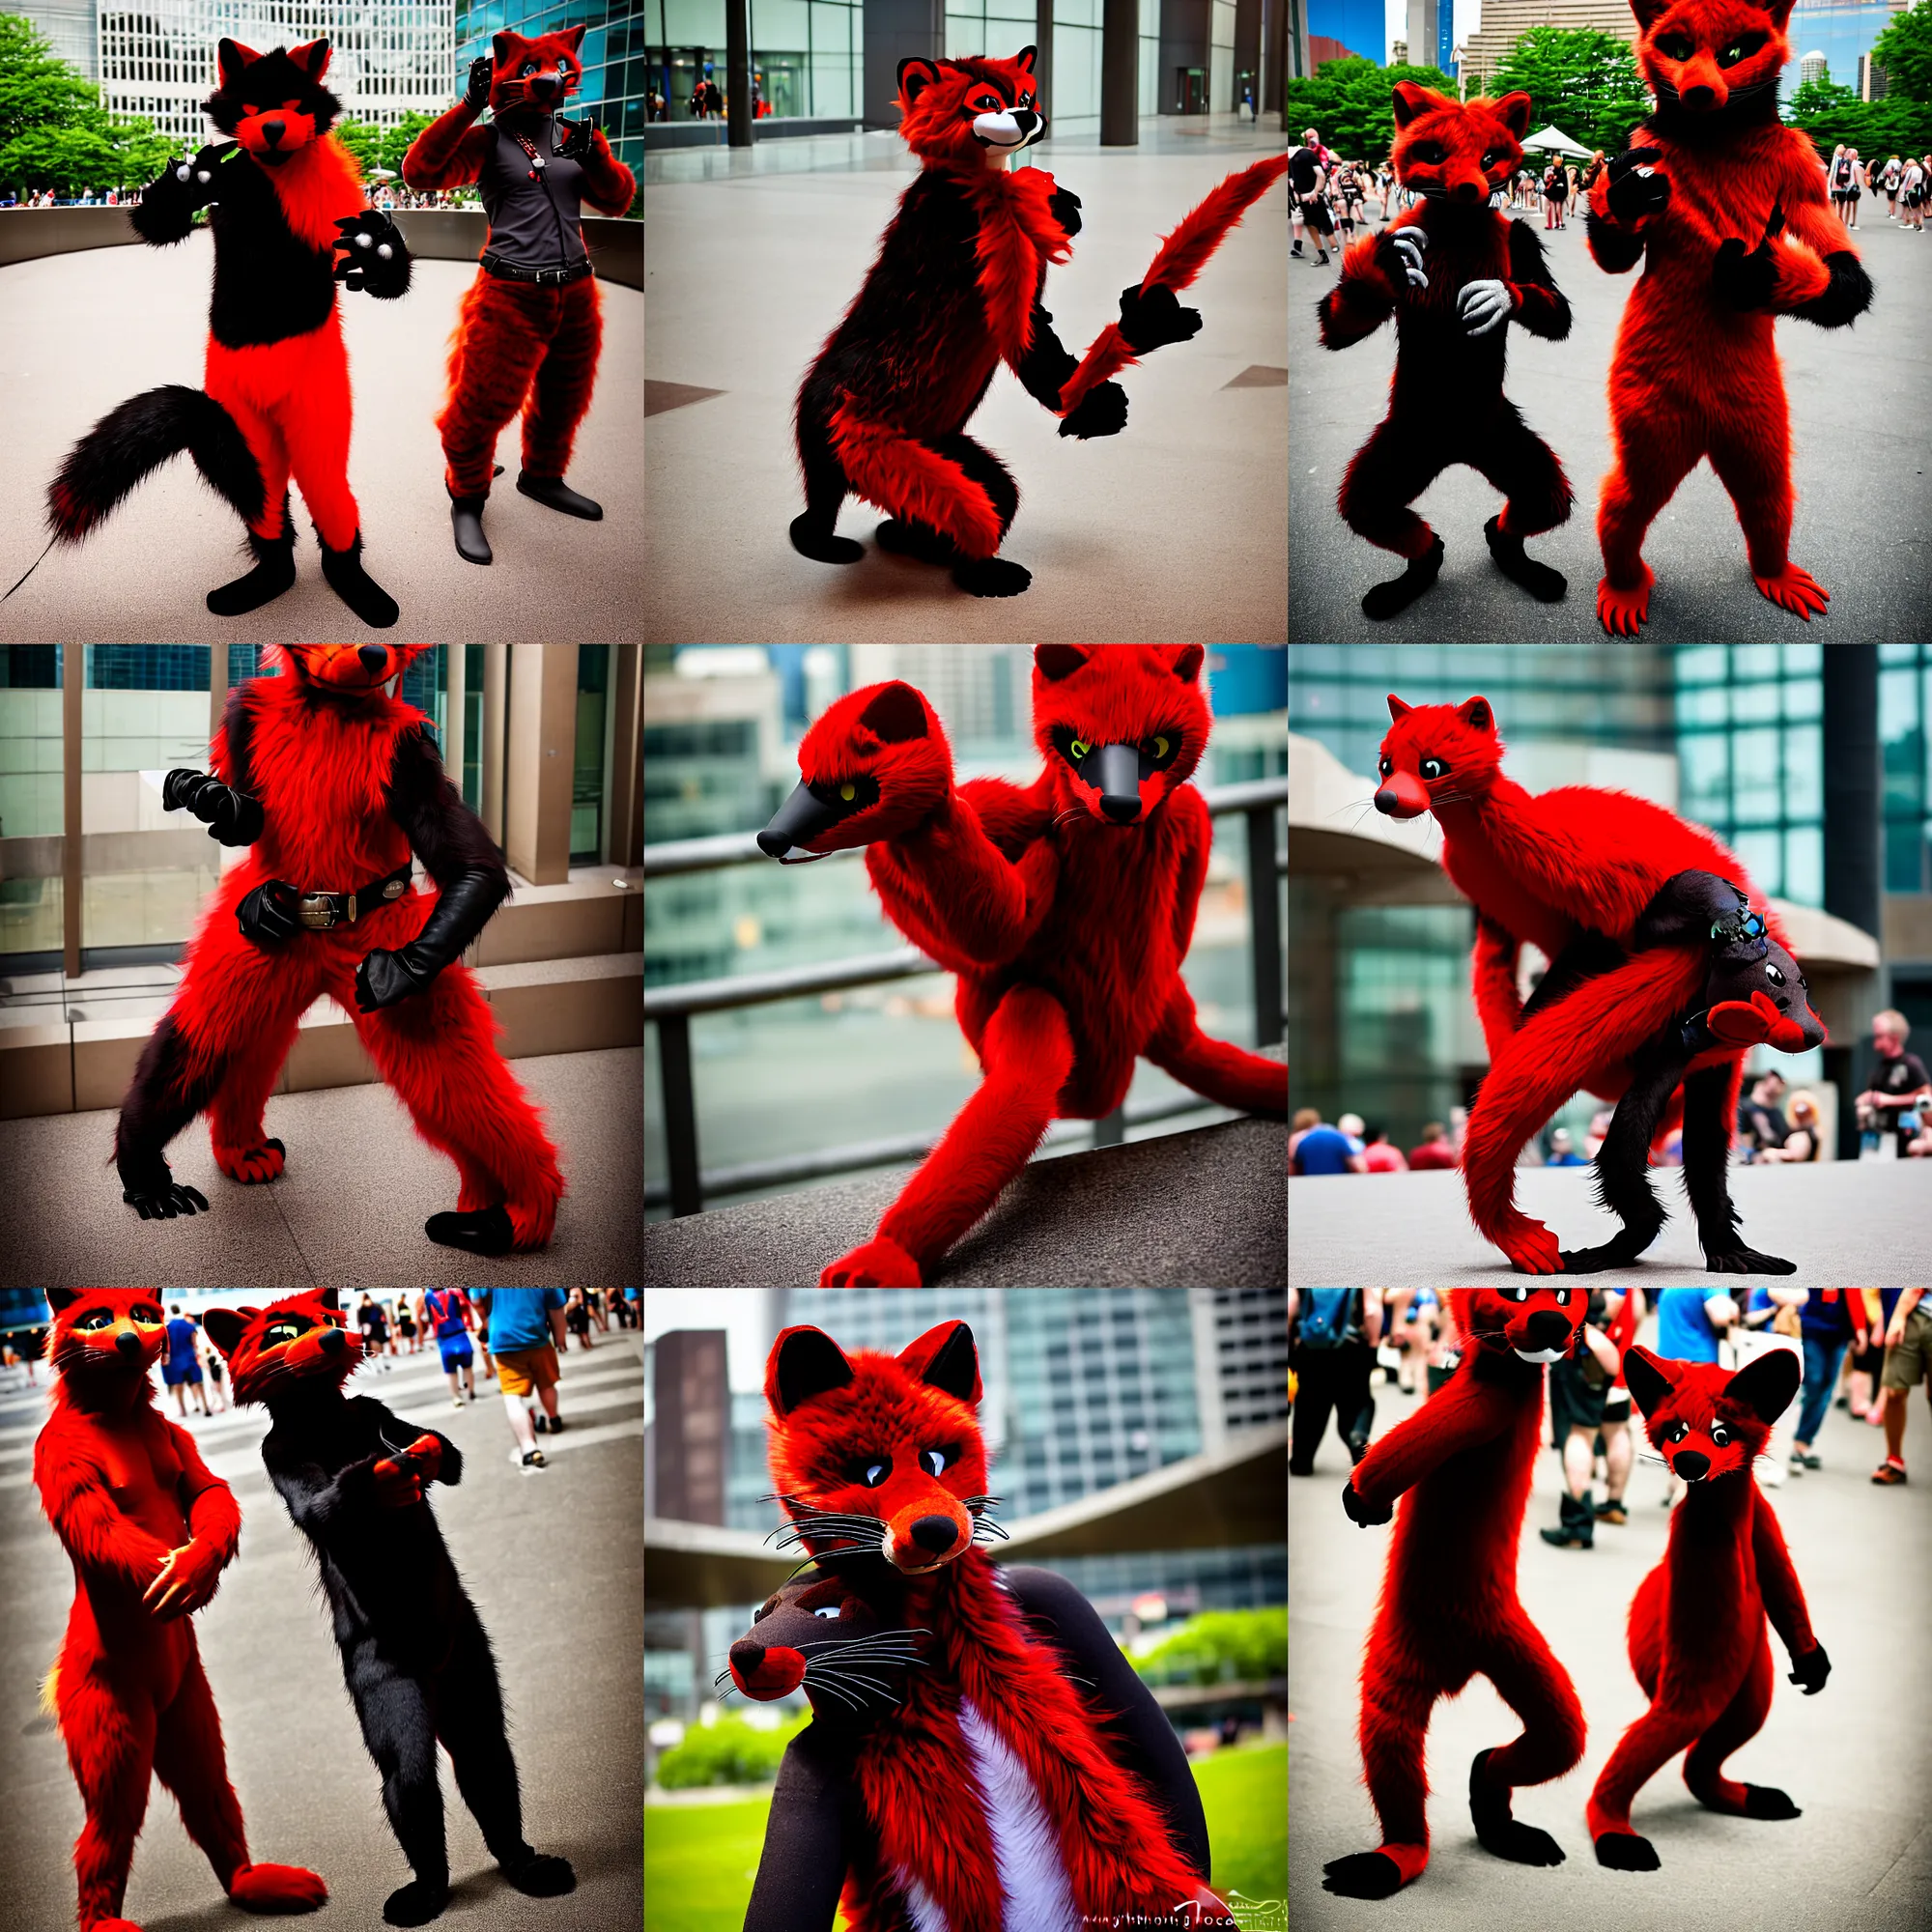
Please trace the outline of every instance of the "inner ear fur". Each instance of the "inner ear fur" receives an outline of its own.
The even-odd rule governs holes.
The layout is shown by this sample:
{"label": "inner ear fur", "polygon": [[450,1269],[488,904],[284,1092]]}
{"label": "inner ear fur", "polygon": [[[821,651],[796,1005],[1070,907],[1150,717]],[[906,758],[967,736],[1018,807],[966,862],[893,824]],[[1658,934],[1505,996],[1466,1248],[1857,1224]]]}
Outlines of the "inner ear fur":
{"label": "inner ear fur", "polygon": [[1626,1350],[1623,1361],[1623,1375],[1625,1385],[1641,1411],[1648,1419],[1672,1393],[1672,1385],[1655,1357],[1643,1349],[1634,1346]]}
{"label": "inner ear fur", "polygon": [[1182,682],[1190,684],[1196,682],[1204,658],[1204,647],[1198,644],[1188,644],[1179,648],[1171,662],[1172,670]]}
{"label": "inner ear fur", "polygon": [[1070,644],[1043,644],[1036,646],[1035,657],[1037,668],[1050,681],[1060,681],[1075,673],[1087,664],[1090,654],[1087,647]]}
{"label": "inner ear fur", "polygon": [[1775,1423],[1797,1394],[1803,1378],[1799,1357],[1791,1350],[1777,1349],[1761,1353],[1731,1377],[1724,1386],[1725,1397],[1749,1406],[1767,1425]]}
{"label": "inner ear fur", "polygon": [[929,60],[910,57],[900,60],[897,69],[898,90],[908,105],[915,102],[919,95],[924,88],[937,82],[940,76],[936,66]]}
{"label": "inner ear fur", "polygon": [[1515,91],[1493,101],[1493,110],[1520,143],[1527,131],[1533,107],[1532,97],[1526,92]]}
{"label": "inner ear fur", "polygon": [[328,40],[323,39],[290,48],[288,58],[304,71],[312,81],[320,81],[328,67],[331,51]]}
{"label": "inner ear fur", "polygon": [[[970,1326],[962,1321],[946,1325],[950,1330],[925,1361],[920,1375],[923,1381],[968,1404],[978,1403],[981,1392],[975,1341]],[[901,1352],[900,1359],[911,1364],[930,1347],[937,1331],[928,1331]]]}
{"label": "inner ear fur", "polygon": [[234,40],[223,38],[217,43],[217,64],[220,82],[224,87],[233,83],[248,66],[260,59],[256,51]]}
{"label": "inner ear fur", "polygon": [[1393,694],[1387,694],[1387,702],[1392,720],[1398,722],[1411,711],[1412,707]]}
{"label": "inner ear fur", "polygon": [[850,1363],[835,1342],[821,1330],[808,1325],[787,1330],[779,1340],[772,1362],[769,1394],[772,1406],[780,1416],[788,1416],[809,1400],[851,1383],[856,1378]]}
{"label": "inner ear fur", "polygon": [[908,684],[897,680],[882,685],[861,715],[859,723],[886,743],[905,742],[928,735],[925,706],[918,692]]}
{"label": "inner ear fur", "polygon": [[231,1356],[249,1321],[259,1314],[259,1309],[245,1308],[240,1311],[217,1309],[206,1311],[202,1318],[202,1327],[224,1356]]}
{"label": "inner ear fur", "polygon": [[1474,729],[1482,732],[1493,734],[1494,723],[1492,711],[1487,699],[1481,696],[1473,696],[1458,707],[1458,715]]}

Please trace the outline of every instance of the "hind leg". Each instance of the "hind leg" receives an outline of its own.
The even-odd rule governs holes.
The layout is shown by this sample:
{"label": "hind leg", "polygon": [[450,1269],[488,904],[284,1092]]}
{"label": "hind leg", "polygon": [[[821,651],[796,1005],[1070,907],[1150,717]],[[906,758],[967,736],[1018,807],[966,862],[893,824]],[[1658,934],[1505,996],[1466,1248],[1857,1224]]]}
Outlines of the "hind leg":
{"label": "hind leg", "polygon": [[1699,1802],[1711,1809],[1734,1815],[1770,1820],[1794,1818],[1802,1814],[1783,1791],[1739,1782],[1722,1776],[1723,1760],[1760,1731],[1773,1697],[1774,1668],[1768,1631],[1761,1625],[1751,1662],[1744,1681],[1728,1705],[1687,1754],[1684,1770],[1685,1782]]}
{"label": "hind leg", "polygon": [[1655,579],[1641,558],[1642,542],[1652,523],[1704,451],[1701,433],[1653,395],[1623,397],[1612,370],[1612,425],[1616,447],[1614,463],[1600,489],[1598,534],[1605,571],[1598,589],[1598,617],[1610,635],[1634,637],[1647,617],[1649,597]]}
{"label": "hind leg", "polygon": [[1426,1866],[1429,1855],[1425,1741],[1430,1712],[1446,1687],[1402,1667],[1399,1660],[1407,1654],[1403,1644],[1381,1644],[1372,1639],[1364,1665],[1358,1732],[1367,1784],[1384,1837],[1378,1850],[1342,1857],[1324,1864],[1323,1889],[1342,1896],[1383,1898],[1415,1879]]}
{"label": "hind leg", "polygon": [[230,1179],[247,1186],[275,1180],[285,1170],[285,1149],[281,1140],[267,1138],[264,1118],[265,1102],[286,1061],[297,1036],[301,1009],[291,1009],[252,1035],[232,1055],[210,1109],[210,1138],[216,1165]]}
{"label": "hind leg", "polygon": [[445,456],[445,485],[451,499],[480,503],[490,493],[496,445],[501,432],[523,410],[549,337],[547,319],[537,299],[521,299],[515,291],[527,288],[529,298],[545,298],[546,292],[529,285],[506,283],[480,270],[463,298],[448,359],[446,397],[436,422]]}
{"label": "hind leg", "polygon": [[1146,1058],[1196,1092],[1229,1106],[1287,1118],[1287,1065],[1204,1035],[1198,1027],[1194,1001],[1179,976],[1157,1028],[1144,1050]]}
{"label": "hind leg", "polygon": [[573,453],[575,437],[591,401],[601,351],[602,333],[601,306],[595,277],[585,277],[562,290],[559,319],[532,381],[523,421],[523,469],[526,477],[541,482],[560,482]]}
{"label": "hind leg", "polygon": [[156,1737],[154,1709],[144,1701],[125,1701],[120,1693],[86,1670],[71,1675],[65,1659],[56,1690],[59,1727],[86,1811],[86,1822],[73,1849],[80,1932],[134,1932],[120,1916],[134,1848],[146,1810]]}
{"label": "hind leg", "polygon": [[1788,546],[1792,514],[1788,413],[1784,389],[1775,357],[1767,357],[1768,374],[1753,389],[1753,413],[1728,426],[1721,437],[1713,439],[1710,462],[1732,500],[1747,541],[1748,563],[1756,587],[1769,601],[1805,620],[1824,611],[1830,596],[1807,572],[1789,562]]}
{"label": "hind leg", "polygon": [[796,552],[811,559],[834,564],[850,564],[864,555],[864,547],[856,541],[836,535],[836,522],[850,486],[835,451],[829,430],[820,412],[802,400],[796,425],[796,443],[806,490],[807,509],[789,526],[790,540]]}
{"label": "hind leg", "polygon": [[442,1795],[440,1788],[436,1729],[430,1704],[421,1684],[382,1660],[373,1641],[363,1641],[345,1657],[345,1674],[368,1751],[382,1776],[384,1804],[390,1826],[414,1876],[412,1882],[390,1894],[384,1908],[384,1919],[394,1925],[420,1925],[440,1916],[448,1898],[448,1873]]}
{"label": "hind leg", "polygon": [[1434,584],[1443,559],[1443,545],[1425,521],[1406,506],[1435,478],[1448,460],[1446,451],[1392,412],[1376,429],[1349,464],[1338,497],[1338,510],[1350,528],[1369,542],[1410,560],[1403,576],[1375,585],[1360,601],[1365,614],[1379,621],[1394,616]]}
{"label": "hind leg", "polygon": [[1542,1783],[1564,1775],[1582,1758],[1586,1726],[1573,1683],[1540,1633],[1519,1609],[1511,1623],[1496,1636],[1483,1666],[1497,1691],[1522,1720],[1523,1733],[1509,1745],[1478,1753],[1471,1766],[1469,1791],[1471,1813],[1480,1842],[1493,1854],[1516,1862],[1549,1866],[1564,1861],[1564,1851],[1548,1833],[1513,1819],[1510,1793],[1513,1787]]}
{"label": "hind leg", "polygon": [[1485,432],[1471,446],[1471,464],[1507,497],[1502,511],[1486,525],[1485,536],[1498,568],[1542,602],[1559,602],[1567,591],[1567,582],[1559,572],[1526,555],[1522,539],[1554,528],[1568,519],[1574,498],[1570,484],[1554,452],[1527,427],[1517,410],[1505,401]]}

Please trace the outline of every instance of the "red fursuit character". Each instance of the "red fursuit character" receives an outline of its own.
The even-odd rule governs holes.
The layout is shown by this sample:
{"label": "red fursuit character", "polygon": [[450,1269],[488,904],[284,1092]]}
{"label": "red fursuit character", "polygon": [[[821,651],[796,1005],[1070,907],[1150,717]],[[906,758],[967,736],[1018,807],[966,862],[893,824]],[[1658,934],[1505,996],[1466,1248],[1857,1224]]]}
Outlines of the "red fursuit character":
{"label": "red fursuit character", "polygon": [[1805,619],[1825,610],[1829,594],[1787,555],[1793,503],[1786,396],[1773,330],[1777,315],[1799,316],[1823,327],[1846,327],[1870,306],[1873,291],[1845,229],[1830,208],[1820,157],[1809,137],[1778,120],[1777,83],[1793,53],[1785,30],[1794,0],[1634,0],[1639,63],[1659,104],[1593,186],[1587,221],[1589,245],[1601,268],[1617,274],[1645,262],[1623,317],[1608,379],[1615,463],[1602,486],[1597,528],[1605,563],[1597,611],[1611,635],[1634,636],[1646,618],[1654,577],[1640,554],[1650,525],[1689,472],[1706,457],[1730,497],[1744,531],[1751,578],[1764,597]]}
{"label": "red fursuit character", "polygon": [[[459,1210],[430,1217],[430,1239],[487,1255],[547,1243],[564,1183],[539,1116],[497,1051],[490,1009],[460,956],[510,890],[502,854],[443,775],[427,718],[384,689],[424,646],[267,646],[268,665],[280,670],[235,688],[213,748],[213,777],[187,769],[168,774],[165,808],[186,807],[223,845],[253,847],[241,866],[224,872],[185,958],[182,986],[144,1050],[122,1110],[115,1151],[126,1200],[147,1219],[207,1209],[199,1191],[174,1182],[162,1150],[205,1107],[217,1167],[243,1185],[272,1181],[284,1172],[284,1144],[266,1137],[263,1109],[307,1008],[325,992],[349,1013],[376,1067],[409,1108],[420,1135],[455,1162],[462,1181]],[[412,850],[439,890],[431,898],[411,885]]]}
{"label": "red fursuit character", "polygon": [[1383,230],[1350,244],[1339,280],[1319,305],[1322,344],[1335,351],[1358,342],[1395,316],[1399,342],[1388,413],[1349,465],[1337,502],[1343,518],[1359,536],[1410,561],[1403,575],[1371,587],[1361,606],[1371,619],[1391,618],[1435,583],[1444,556],[1443,540],[1408,506],[1450,464],[1468,464],[1507,497],[1484,530],[1497,567],[1542,601],[1560,601],[1568,586],[1559,572],[1525,555],[1522,540],[1567,521],[1573,493],[1559,462],[1502,392],[1509,323],[1555,342],[1568,336],[1572,317],[1531,229],[1489,205],[1520,165],[1533,101],[1525,92],[1462,102],[1404,81],[1394,86],[1394,167],[1400,182],[1423,199]]}
{"label": "red fursuit character", "polygon": [[[1488,700],[1413,708],[1391,695],[1392,724],[1381,747],[1376,809],[1400,820],[1433,811],[1443,834],[1441,865],[1479,915],[1472,985],[1492,1058],[1463,1136],[1463,1162],[1471,1219],[1521,1272],[1557,1273],[1570,1264],[1553,1233],[1514,1207],[1514,1164],[1524,1143],[1580,1088],[1613,1099],[1630,1087],[1633,1057],[1698,1009],[1714,969],[1710,938],[1697,932],[1637,948],[1639,926],[1667,885],[1682,873],[1702,872],[1732,883],[1749,905],[1764,906],[1741,863],[1709,833],[1644,798],[1601,788],[1569,785],[1533,796],[1499,771],[1503,748]],[[1794,1264],[1752,1251],[1742,1242],[1725,1179],[1744,1058],[1760,1038],[1787,1043],[1776,1013],[1698,1045],[1682,1077],[1685,1178],[1708,1268],[1719,1272],[1793,1272]],[[1551,961],[1545,983],[1526,1006],[1518,994],[1518,961],[1526,942]],[[1762,933],[1782,948],[1787,940],[1775,917],[1759,912]]]}
{"label": "red fursuit character", "polygon": [[1624,1378],[1656,1449],[1689,1487],[1671,1520],[1666,1557],[1643,1579],[1630,1607],[1629,1658],[1652,1708],[1628,1728],[1598,1779],[1587,1808],[1598,1861],[1618,1870],[1656,1870],[1661,1863],[1650,1842],[1631,1830],[1630,1806],[1638,1789],[1671,1758],[1688,1747],[1683,1777],[1693,1796],[1711,1810],[1765,1821],[1801,1815],[1784,1791],[1741,1783],[1722,1775],[1725,1760],[1760,1731],[1771,1705],[1774,1672],[1766,1615],[1791,1653],[1790,1680],[1813,1695],[1826,1684],[1831,1662],[1811,1632],[1804,1594],[1771,1505],[1752,1476],[1753,1460],[1764,1452],[1773,1425],[1798,1393],[1802,1367],[1791,1349],[1765,1352],[1735,1373],[1712,1365],[1662,1359],[1636,1347],[1624,1355]]}
{"label": "red fursuit character", "polygon": [[[772,1699],[803,1685],[814,1694],[814,1722],[786,1747],[745,1932],[830,1932],[840,1895],[852,1932],[944,1926],[954,1932],[1077,1932],[1094,1925],[1143,1923],[1233,1924],[1206,1880],[1210,1855],[1200,1795],[1171,1726],[1078,1589],[1047,1571],[995,1568],[978,1543],[996,1535],[977,1407],[982,1395],[973,1333],[963,1321],[942,1321],[897,1354],[843,1350],[819,1328],[784,1329],[767,1361],[771,1472],[790,1531],[838,1580],[811,1596],[807,1624],[824,1619],[825,1646],[764,1645],[753,1636],[731,1647],[731,1680],[750,1696]],[[895,1627],[866,1664],[839,1640],[863,1615]],[[838,1666],[810,1673],[805,1660],[835,1644],[844,1655]]]}
{"label": "red fursuit character", "polygon": [[[418,192],[480,185],[489,231],[478,275],[464,298],[450,352],[447,399],[440,417],[456,549],[466,560],[486,566],[494,559],[480,521],[491,487],[497,438],[519,412],[523,418],[523,467],[516,485],[520,493],[567,515],[596,521],[602,506],[563,482],[579,427],[589,407],[601,348],[601,299],[580,223],[581,204],[611,216],[624,214],[637,192],[633,172],[614,157],[603,129],[590,121],[561,122],[556,111],[582,84],[581,24],[532,40],[502,31],[493,38],[493,55],[472,62],[464,98],[419,133],[403,159],[404,180]],[[487,127],[477,121],[487,101],[495,117]]]}
{"label": "red fursuit character", "polygon": [[187,1835],[202,1849],[231,1902],[254,1913],[313,1911],[328,1896],[322,1877],[301,1867],[250,1862],[242,1810],[227,1776],[221,1727],[188,1615],[210,1604],[238,1547],[242,1517],[229,1487],[208,1470],[189,1434],[156,1409],[151,1373],[165,1348],[164,1315],[158,1295],[144,1290],[55,1289],[45,1291],[54,1318],[47,1351],[58,1376],[51,1415],[34,1446],[33,1474],[43,1511],[73,1563],[77,1587],[64,1642],[43,1696],[59,1728],[88,1818],[74,1849],[80,1932],[138,1932],[121,1910],[154,1775],[175,1796]]}
{"label": "red fursuit character", "polygon": [[996,778],[953,785],[950,748],[938,719],[921,693],[900,681],[864,688],[831,705],[800,745],[802,781],[757,841],[783,864],[866,844],[867,871],[889,918],[958,980],[955,1010],[985,1072],[982,1084],[866,1243],[823,1270],[821,1286],[918,1286],[1028,1161],[1052,1119],[1101,1119],[1122,1103],[1140,1055],[1222,1105],[1286,1117],[1287,1066],[1202,1035],[1179,969],[1191,939],[1212,835],[1206,805],[1187,781],[1205,750],[1210,723],[1199,646],[1037,646],[1033,731],[1046,769],[1025,791]]}
{"label": "red fursuit character", "polygon": [[1386,1897],[1420,1875],[1429,1861],[1425,1737],[1435,1701],[1460,1693],[1474,1674],[1484,1674],[1524,1723],[1518,1740],[1476,1755],[1469,1774],[1469,1804],[1478,1838],[1495,1856],[1535,1866],[1560,1864],[1566,1856],[1550,1834],[1512,1818],[1510,1790],[1562,1776],[1582,1758],[1586,1728],[1574,1684],[1517,1598],[1516,1563],[1545,1408],[1545,1366],[1579,1347],[1590,1299],[1587,1290],[1517,1289],[1448,1291],[1467,1346],[1454,1376],[1420,1409],[1371,1444],[1344,1492],[1344,1510],[1360,1526],[1387,1523],[1404,1492],[1376,1618],[1363,1655],[1360,1738],[1366,1779],[1384,1837],[1379,1849],[1336,1859],[1325,1866],[1324,1889],[1360,1899]]}
{"label": "red fursuit character", "polygon": [[235,617],[266,605],[295,583],[295,534],[286,494],[291,478],[304,498],[322,546],[324,579],[365,624],[382,629],[397,622],[397,606],[362,570],[359,512],[347,479],[352,412],[350,374],[336,303],[337,283],[386,300],[409,289],[412,260],[390,217],[365,206],[356,160],[329,131],[341,102],[321,84],[331,53],[326,40],[263,55],[225,38],[218,46],[219,86],[203,107],[231,142],[206,146],[190,160],[168,165],[129,214],[139,239],[157,246],[187,239],[197,213],[206,208],[215,248],[204,391],[170,384],[130,399],[106,415],[70,454],[49,491],[49,521],[56,542],[79,542],[155,468],[184,450],[244,520],[254,569],[206,597],[213,613]]}

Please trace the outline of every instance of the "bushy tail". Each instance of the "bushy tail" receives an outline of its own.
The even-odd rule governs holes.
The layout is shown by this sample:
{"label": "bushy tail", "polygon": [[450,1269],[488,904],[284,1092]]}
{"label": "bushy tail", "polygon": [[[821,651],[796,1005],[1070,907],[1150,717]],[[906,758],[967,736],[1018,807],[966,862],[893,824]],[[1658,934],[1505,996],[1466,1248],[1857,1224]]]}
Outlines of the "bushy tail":
{"label": "bushy tail", "polygon": [[[1140,285],[1143,293],[1160,285],[1178,292],[1189,286],[1248,208],[1288,173],[1289,156],[1284,154],[1267,157],[1224,179],[1166,238]],[[1139,358],[1116,324],[1109,324],[1091,346],[1078,368],[1061,390],[1060,414],[1068,415],[1090,390]]]}
{"label": "bushy tail", "polygon": [[251,526],[263,514],[265,487],[259,465],[232,415],[203,390],[168,384],[128,399],[104,416],[74,445],[49,487],[47,520],[55,542],[76,543],[102,522],[150,472],[183,451],[189,453],[204,478]]}

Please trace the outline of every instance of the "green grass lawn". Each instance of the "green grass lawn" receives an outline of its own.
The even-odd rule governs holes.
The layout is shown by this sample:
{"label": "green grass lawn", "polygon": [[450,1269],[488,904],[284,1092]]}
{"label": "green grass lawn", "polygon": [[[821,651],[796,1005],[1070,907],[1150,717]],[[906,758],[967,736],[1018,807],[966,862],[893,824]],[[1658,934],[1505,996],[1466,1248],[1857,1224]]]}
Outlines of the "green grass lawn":
{"label": "green grass lawn", "polygon": [[[738,1932],[750,1896],[763,1838],[769,1800],[756,1799],[714,1805],[650,1806],[645,1811],[645,1932]],[[1286,1745],[1270,1745],[1221,1752],[1193,1766],[1215,1850],[1212,1883],[1220,1892],[1237,1889],[1252,1900],[1287,1899]]]}

